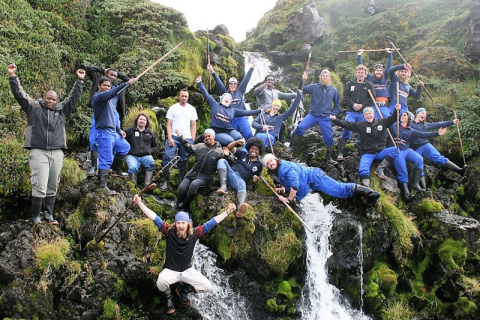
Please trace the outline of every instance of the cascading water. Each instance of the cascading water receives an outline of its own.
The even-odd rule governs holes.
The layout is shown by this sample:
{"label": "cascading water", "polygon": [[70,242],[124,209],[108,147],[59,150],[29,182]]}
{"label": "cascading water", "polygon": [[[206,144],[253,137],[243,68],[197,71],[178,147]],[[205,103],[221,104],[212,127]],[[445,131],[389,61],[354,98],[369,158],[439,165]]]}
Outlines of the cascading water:
{"label": "cascading water", "polygon": [[306,267],[307,271],[305,285],[303,289],[301,301],[298,308],[302,315],[301,318],[308,320],[319,319],[326,320],[330,319],[334,320],[351,319],[370,319],[360,311],[352,309],[347,302],[341,295],[339,289],[329,283],[327,271],[325,266],[328,259],[332,254],[330,250],[329,241],[330,232],[336,208],[330,204],[325,207],[319,194],[309,194],[309,195],[303,199],[301,205],[304,219],[314,231],[313,233],[306,232],[305,242],[307,253]]}
{"label": "cascading water", "polygon": [[256,58],[258,61],[249,83],[247,86],[246,92],[249,92],[253,87],[259,83],[263,82],[266,76],[270,74],[274,75],[276,81],[282,81],[282,74],[283,70],[282,68],[278,68],[274,71],[271,70],[272,64],[269,60],[263,57],[260,53],[256,52],[244,52],[243,56],[245,60],[245,74],[250,68],[252,63]]}

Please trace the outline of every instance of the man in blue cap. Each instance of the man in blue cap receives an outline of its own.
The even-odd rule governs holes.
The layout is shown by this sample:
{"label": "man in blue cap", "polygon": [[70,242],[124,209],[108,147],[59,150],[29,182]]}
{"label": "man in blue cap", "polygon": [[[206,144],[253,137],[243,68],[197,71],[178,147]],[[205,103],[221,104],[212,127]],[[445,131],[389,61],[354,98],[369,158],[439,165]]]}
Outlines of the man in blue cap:
{"label": "man in blue cap", "polygon": [[200,226],[193,228],[188,212],[180,211],[175,215],[175,223],[170,225],[165,222],[153,211],[146,206],[138,195],[135,195],[133,200],[147,217],[152,220],[159,230],[166,238],[166,256],[163,270],[161,271],[157,280],[157,287],[165,295],[166,301],[166,313],[171,314],[175,312],[175,309],[170,289],[170,285],[178,282],[182,283],[175,291],[183,305],[192,305],[188,297],[188,293],[193,292],[207,292],[212,290],[212,286],[209,280],[202,274],[191,266],[191,262],[195,245],[198,239],[204,237],[206,233],[222,221],[230,214],[236,211],[236,206],[231,202],[226,210]]}

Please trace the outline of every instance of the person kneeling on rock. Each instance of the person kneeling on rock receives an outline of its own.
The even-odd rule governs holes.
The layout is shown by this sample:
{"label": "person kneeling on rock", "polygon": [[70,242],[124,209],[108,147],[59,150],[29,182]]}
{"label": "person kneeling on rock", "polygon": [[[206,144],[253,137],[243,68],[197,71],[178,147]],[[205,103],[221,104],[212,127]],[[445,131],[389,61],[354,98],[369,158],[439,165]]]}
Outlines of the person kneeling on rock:
{"label": "person kneeling on rock", "polygon": [[300,201],[312,190],[322,192],[337,198],[347,198],[355,196],[361,196],[367,198],[368,205],[374,205],[380,196],[379,192],[373,190],[365,186],[353,183],[343,183],[335,180],[327,175],[319,168],[308,168],[300,164],[278,159],[272,154],[266,154],[262,160],[263,165],[268,169],[269,173],[275,173],[283,187],[277,188],[277,192],[284,193],[282,192],[289,191],[288,197],[278,195],[280,201],[287,204],[296,198]]}
{"label": "person kneeling on rock", "polygon": [[263,170],[263,166],[259,158],[259,157],[265,150],[265,145],[262,139],[256,137],[252,137],[247,141],[246,146],[247,152],[235,147],[238,146],[242,146],[244,142],[244,138],[233,142],[228,145],[228,150],[232,152],[236,158],[236,159],[231,166],[226,159],[220,159],[217,163],[217,170],[220,181],[220,187],[217,191],[217,194],[227,194],[227,184],[234,188],[237,194],[237,205],[238,209],[236,216],[241,219],[248,209],[246,202],[246,183],[252,178],[254,182],[258,181],[259,176]]}
{"label": "person kneeling on rock", "polygon": [[225,211],[211,219],[201,226],[193,227],[187,212],[179,211],[175,217],[175,223],[170,225],[165,222],[153,211],[146,206],[138,195],[135,195],[133,200],[147,217],[152,220],[158,228],[166,237],[166,256],[163,270],[161,271],[157,280],[157,288],[165,295],[166,301],[166,313],[171,314],[175,312],[173,298],[170,289],[170,285],[178,282],[182,283],[175,291],[183,305],[192,305],[188,297],[188,293],[193,292],[207,292],[212,290],[212,286],[209,280],[203,275],[192,267],[191,263],[194,249],[197,239],[204,237],[206,233],[222,221],[230,214],[236,210],[236,206],[231,202]]}

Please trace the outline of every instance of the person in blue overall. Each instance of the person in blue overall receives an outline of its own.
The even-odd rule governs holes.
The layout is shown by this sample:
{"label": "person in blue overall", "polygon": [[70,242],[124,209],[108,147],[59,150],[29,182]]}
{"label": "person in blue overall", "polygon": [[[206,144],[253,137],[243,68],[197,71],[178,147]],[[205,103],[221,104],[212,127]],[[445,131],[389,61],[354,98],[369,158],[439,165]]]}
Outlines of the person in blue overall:
{"label": "person in blue overall", "polygon": [[[207,65],[207,68],[213,76],[216,83],[216,87],[218,91],[221,95],[227,92],[231,94],[232,98],[231,102],[230,107],[244,111],[247,110],[245,106],[244,100],[244,96],[246,89],[256,65],[257,61],[256,58],[252,63],[251,67],[248,71],[240,84],[238,84],[238,80],[234,77],[231,77],[228,82],[228,90],[224,85],[210,64]],[[247,140],[253,136],[249,121],[248,120],[248,114],[242,116],[238,116],[234,119],[232,119],[232,125],[235,130],[241,133],[243,137]]]}
{"label": "person in blue overall", "polygon": [[[428,139],[422,138],[414,138],[411,144],[411,148],[425,158],[442,167],[448,168],[464,177],[467,168],[467,164],[461,168],[439,153],[437,149],[430,143]],[[435,130],[440,128],[444,128],[459,123],[459,119],[455,119],[450,121],[445,121],[432,123],[426,122],[427,113],[424,108],[417,109],[415,118],[411,125],[412,128],[419,131],[427,132],[431,130]]]}
{"label": "person in blue overall", "polygon": [[211,108],[211,119],[210,126],[215,132],[215,140],[225,147],[232,142],[243,138],[242,134],[235,130],[232,124],[233,118],[259,114],[263,111],[262,109],[250,110],[235,108],[231,107],[232,101],[232,94],[227,92],[222,94],[220,98],[220,103],[214,100],[207,91],[201,81],[201,77],[196,77],[195,82],[197,83],[201,93]]}
{"label": "person in blue overall", "polygon": [[238,210],[236,215],[239,219],[245,214],[248,208],[246,201],[247,192],[246,191],[246,183],[251,179],[256,183],[263,169],[263,166],[260,160],[260,156],[265,152],[265,146],[263,140],[257,137],[253,137],[246,142],[246,151],[235,147],[243,145],[243,139],[231,143],[228,148],[233,154],[236,159],[231,165],[226,159],[219,159],[217,163],[217,172],[219,176],[220,184],[220,188],[215,192],[222,195],[228,193],[227,187],[227,183],[236,191],[237,201],[237,206]]}
{"label": "person in blue overall", "polygon": [[264,142],[266,147],[271,147],[279,138],[280,132],[282,125],[286,119],[293,115],[300,103],[302,98],[302,93],[298,90],[294,101],[290,107],[285,113],[281,114],[278,113],[281,107],[281,100],[277,99],[272,101],[271,107],[269,111],[261,114],[255,118],[255,119],[252,123],[252,127],[256,130],[255,137],[261,138]]}
{"label": "person in blue overall", "polygon": [[[364,121],[363,112],[363,108],[373,105],[373,101],[368,91],[372,92],[374,95],[374,87],[366,78],[368,73],[367,68],[363,65],[358,65],[356,68],[356,79],[349,81],[344,88],[342,106],[346,108],[347,112],[345,119],[347,121],[356,122],[360,122]],[[352,136],[352,131],[344,128],[341,133],[340,139],[338,139],[338,150],[337,161],[343,161],[343,151],[348,139]]]}
{"label": "person in blue overall", "polygon": [[[384,48],[387,53],[387,63],[385,67],[380,63],[374,64],[374,70],[373,74],[367,73],[367,80],[373,84],[375,91],[375,101],[377,106],[381,113],[381,116],[373,104],[375,115],[375,120],[383,117],[387,117],[391,114],[388,102],[390,96],[388,83],[387,82],[389,75],[388,71],[393,66],[393,60],[392,53],[390,48]],[[357,65],[363,65],[362,55],[365,49],[359,49],[357,53]]]}
{"label": "person in blue overall", "polygon": [[[306,85],[303,89],[303,94],[311,94],[311,102],[308,115],[302,120],[293,133],[291,144],[295,144],[299,136],[303,136],[307,130],[317,124],[320,128],[326,147],[326,152],[327,162],[332,165],[337,164],[332,158],[334,141],[333,140],[332,128],[330,119],[330,115],[338,115],[340,108],[340,98],[338,90],[334,87],[330,85],[331,81],[331,76],[329,71],[325,69],[321,71],[320,78],[320,83]],[[308,73],[305,71],[302,76],[302,80],[299,85],[299,89],[303,88],[304,83],[308,77]]]}
{"label": "person in blue overall", "polygon": [[336,116],[331,116],[332,122],[339,126],[356,132],[360,135],[361,141],[359,146],[359,150],[361,154],[360,162],[358,172],[361,182],[365,186],[370,187],[370,171],[373,160],[381,161],[388,155],[393,153],[394,155],[396,148],[394,147],[386,148],[387,129],[396,122],[396,115],[394,114],[386,118],[375,119],[373,107],[364,107],[363,112],[365,120],[364,122],[352,122],[336,119]]}
{"label": "person in blue overall", "polygon": [[98,169],[98,186],[110,194],[116,194],[115,190],[110,190],[106,184],[108,179],[110,166],[111,167],[113,176],[118,176],[122,178],[128,177],[128,175],[122,171],[121,167],[131,146],[125,139],[126,135],[117,124],[115,117],[115,107],[111,100],[117,97],[118,92],[128,85],[132,85],[135,81],[131,79],[112,89],[111,88],[111,82],[109,78],[101,78],[99,81],[99,90],[93,96],[91,104],[94,112],[95,120],[96,140],[98,147],[99,160]]}
{"label": "person in blue overall", "polygon": [[399,86],[399,94],[398,92],[399,99],[398,103],[402,106],[400,112],[408,111],[408,97],[411,96],[416,99],[420,98],[424,84],[422,81],[419,81],[416,91],[409,83],[409,81],[411,74],[412,65],[408,64],[397,65],[390,68],[388,72],[390,79],[390,110],[393,114],[397,100],[397,82]]}
{"label": "person in blue overall", "polygon": [[282,186],[276,190],[280,193],[289,192],[287,197],[278,194],[278,199],[287,205],[296,198],[300,202],[311,190],[322,192],[337,198],[348,198],[356,196],[366,197],[368,205],[374,205],[380,196],[379,192],[373,190],[367,187],[353,183],[344,183],[337,181],[325,174],[325,172],[319,168],[309,168],[300,164],[278,159],[274,155],[269,153],[262,157],[262,164],[267,168],[269,173],[276,174]]}
{"label": "person in blue overall", "polygon": [[423,175],[423,158],[410,147],[415,138],[420,138],[425,139],[446,134],[447,128],[441,128],[436,132],[423,132],[411,128],[411,124],[414,119],[414,115],[409,111],[404,111],[401,115],[400,120],[398,140],[397,137],[397,130],[396,126],[391,126],[392,134],[395,138],[396,144],[399,150],[398,155],[393,161],[393,164],[397,172],[397,179],[405,200],[408,201],[413,200],[413,196],[409,193],[408,184],[409,179],[406,161],[411,162],[414,166],[411,178],[410,187],[415,190],[421,192],[425,191],[424,187],[425,183],[422,177]]}

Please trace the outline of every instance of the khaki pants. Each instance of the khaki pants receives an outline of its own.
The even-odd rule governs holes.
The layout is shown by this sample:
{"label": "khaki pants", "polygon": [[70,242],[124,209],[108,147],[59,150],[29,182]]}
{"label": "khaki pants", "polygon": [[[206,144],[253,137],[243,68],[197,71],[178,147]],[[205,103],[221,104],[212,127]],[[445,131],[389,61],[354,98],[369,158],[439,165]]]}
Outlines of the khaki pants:
{"label": "khaki pants", "polygon": [[58,183],[60,179],[60,175],[63,164],[64,153],[61,149],[53,150],[35,149],[31,149],[29,155],[29,163],[31,170],[30,178],[32,185],[32,196],[42,198],[56,196]]}
{"label": "khaki pants", "polygon": [[160,272],[157,282],[158,289],[162,292],[166,291],[169,287],[171,285],[178,282],[183,282],[189,284],[195,288],[196,292],[206,292],[212,290],[212,286],[209,280],[198,271],[197,271],[192,267],[182,272],[173,271],[169,269],[165,269]]}

